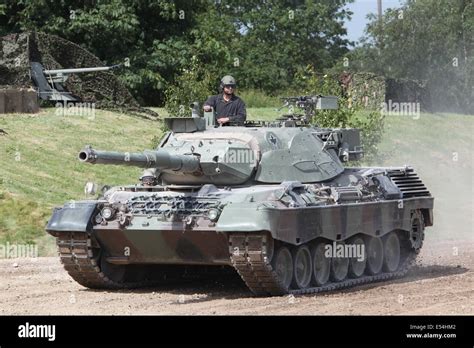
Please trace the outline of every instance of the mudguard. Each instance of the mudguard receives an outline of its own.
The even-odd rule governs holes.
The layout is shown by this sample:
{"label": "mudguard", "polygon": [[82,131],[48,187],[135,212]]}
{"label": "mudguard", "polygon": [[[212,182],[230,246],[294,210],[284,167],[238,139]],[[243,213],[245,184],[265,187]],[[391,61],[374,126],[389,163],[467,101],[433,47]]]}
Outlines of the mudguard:
{"label": "mudguard", "polygon": [[83,202],[66,203],[63,207],[55,209],[51,218],[46,227],[46,231],[52,235],[55,236],[57,232],[86,232],[92,230],[92,223],[91,219],[96,209],[97,205],[97,201],[81,201]]}

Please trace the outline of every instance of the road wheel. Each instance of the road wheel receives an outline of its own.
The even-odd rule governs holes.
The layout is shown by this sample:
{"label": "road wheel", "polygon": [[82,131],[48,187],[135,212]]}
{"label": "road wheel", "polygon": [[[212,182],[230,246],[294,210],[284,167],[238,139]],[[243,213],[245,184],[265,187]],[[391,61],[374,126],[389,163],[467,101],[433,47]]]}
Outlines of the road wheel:
{"label": "road wheel", "polygon": [[377,237],[370,237],[366,240],[367,250],[367,265],[366,270],[369,275],[374,275],[380,273],[382,269],[383,265],[383,244],[381,238]]}
{"label": "road wheel", "polygon": [[389,272],[394,272],[398,269],[400,262],[400,242],[398,237],[395,232],[390,232],[384,239],[384,258],[383,267],[384,271]]}
{"label": "road wheel", "polygon": [[364,240],[362,237],[356,237],[351,240],[349,244],[356,246],[355,250],[358,254],[360,251],[363,255],[354,255],[350,258],[349,269],[349,276],[352,278],[359,278],[364,274],[366,266],[367,260],[367,253]]}
{"label": "road wheel", "polygon": [[287,247],[283,246],[278,249],[275,254],[272,260],[272,264],[273,268],[276,273],[279,280],[284,290],[288,290],[292,281],[293,277],[293,259],[291,253]]}
{"label": "road wheel", "polygon": [[314,285],[319,286],[326,284],[328,282],[330,275],[331,262],[331,258],[325,256],[326,248],[326,243],[322,242],[318,242],[312,249],[313,269],[312,280]]}
{"label": "road wheel", "polygon": [[[342,281],[346,278],[348,274],[349,264],[349,258],[345,257],[338,257],[334,255],[338,253],[333,253],[333,256],[331,260],[331,279],[336,282],[338,282]],[[338,248],[340,246],[344,246],[343,242],[342,244],[337,244]]]}
{"label": "road wheel", "polygon": [[309,249],[306,245],[302,245],[296,248],[293,256],[294,262],[294,271],[293,284],[296,288],[303,289],[308,287],[311,281],[312,271],[312,259],[311,254]]}

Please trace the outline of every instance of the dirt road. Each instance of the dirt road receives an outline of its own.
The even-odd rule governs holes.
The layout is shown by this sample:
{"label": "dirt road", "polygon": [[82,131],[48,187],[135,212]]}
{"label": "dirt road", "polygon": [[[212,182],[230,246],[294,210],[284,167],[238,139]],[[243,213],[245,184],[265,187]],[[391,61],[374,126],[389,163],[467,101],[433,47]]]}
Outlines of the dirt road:
{"label": "dirt road", "polygon": [[204,283],[197,282],[182,284],[177,287],[167,286],[158,288],[129,291],[99,291],[89,290],[74,282],[62,268],[57,258],[17,259],[0,260],[0,315],[79,314],[83,315],[94,314],[126,315],[147,314],[187,315],[191,314],[206,315],[218,314],[253,315],[268,314],[283,315],[288,314],[308,315],[331,314],[349,315],[366,314],[474,314],[474,241],[432,242],[428,239],[419,258],[419,262],[405,278],[393,281],[361,286],[340,292],[329,293],[321,295],[287,296],[268,298],[253,298],[238,278],[222,282]]}

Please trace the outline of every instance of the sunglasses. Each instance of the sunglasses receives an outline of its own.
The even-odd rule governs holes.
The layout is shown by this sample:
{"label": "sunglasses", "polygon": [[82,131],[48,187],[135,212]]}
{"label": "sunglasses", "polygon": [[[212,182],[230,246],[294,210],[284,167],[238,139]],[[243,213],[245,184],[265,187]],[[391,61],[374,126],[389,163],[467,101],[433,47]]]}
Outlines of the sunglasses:
{"label": "sunglasses", "polygon": [[224,85],[224,88],[231,88],[235,89],[236,87],[236,85]]}

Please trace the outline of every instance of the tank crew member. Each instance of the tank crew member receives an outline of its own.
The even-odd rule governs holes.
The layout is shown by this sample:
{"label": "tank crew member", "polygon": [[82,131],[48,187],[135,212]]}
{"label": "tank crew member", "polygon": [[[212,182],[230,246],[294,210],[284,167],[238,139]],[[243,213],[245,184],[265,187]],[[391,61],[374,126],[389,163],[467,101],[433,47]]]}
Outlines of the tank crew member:
{"label": "tank crew member", "polygon": [[246,118],[246,106],[242,99],[234,94],[236,87],[236,81],[232,76],[226,75],[221,80],[219,90],[221,94],[209,97],[204,104],[204,111],[211,111],[212,107],[216,113],[216,121],[221,125],[227,124],[230,125],[243,125]]}

